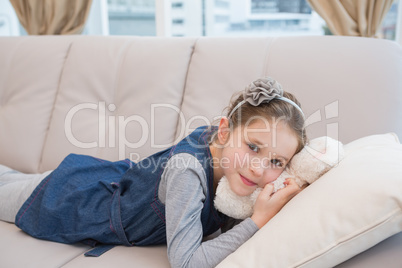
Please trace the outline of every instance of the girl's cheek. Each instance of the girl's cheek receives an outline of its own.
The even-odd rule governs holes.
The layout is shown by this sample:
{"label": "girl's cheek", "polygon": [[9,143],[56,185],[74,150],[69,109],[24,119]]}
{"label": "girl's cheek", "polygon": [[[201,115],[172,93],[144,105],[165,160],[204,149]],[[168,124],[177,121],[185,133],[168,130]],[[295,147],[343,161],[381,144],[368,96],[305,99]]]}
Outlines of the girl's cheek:
{"label": "girl's cheek", "polygon": [[222,157],[220,161],[220,164],[222,168],[226,169],[232,167],[233,167],[235,160],[235,154],[237,153],[232,150],[227,150],[225,154]]}
{"label": "girl's cheek", "polygon": [[220,164],[221,168],[226,169],[230,167],[230,163],[231,163],[230,159],[227,157],[222,157],[221,162],[220,160]]}
{"label": "girl's cheek", "polygon": [[235,155],[234,162],[234,166],[242,169],[246,168],[250,168],[251,163],[250,162],[250,158],[249,154],[245,153],[241,153],[239,152]]}
{"label": "girl's cheek", "polygon": [[283,170],[281,169],[273,169],[275,170],[271,170],[270,174],[268,176],[269,178],[267,183],[270,183],[276,180],[281,174]]}

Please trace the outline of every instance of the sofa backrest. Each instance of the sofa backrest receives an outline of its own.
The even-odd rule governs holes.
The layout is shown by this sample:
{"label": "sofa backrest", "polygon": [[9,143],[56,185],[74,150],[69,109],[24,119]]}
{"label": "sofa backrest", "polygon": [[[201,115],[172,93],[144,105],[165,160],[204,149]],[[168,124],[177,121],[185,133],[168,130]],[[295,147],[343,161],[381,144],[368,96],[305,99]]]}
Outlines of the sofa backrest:
{"label": "sofa backrest", "polygon": [[223,109],[227,106],[232,95],[257,78],[271,76],[280,82],[284,88],[297,96],[307,117],[307,130],[310,138],[326,135],[339,139],[345,143],[366,135],[389,132],[395,132],[402,138],[402,48],[394,42],[367,38],[326,36],[318,37],[198,38],[109,37],[82,36],[50,36],[44,37],[0,37],[0,163],[27,172],[39,172],[52,169],[69,153],[87,154],[110,160],[128,158],[138,160],[171,145],[197,127],[209,123],[225,114]]}

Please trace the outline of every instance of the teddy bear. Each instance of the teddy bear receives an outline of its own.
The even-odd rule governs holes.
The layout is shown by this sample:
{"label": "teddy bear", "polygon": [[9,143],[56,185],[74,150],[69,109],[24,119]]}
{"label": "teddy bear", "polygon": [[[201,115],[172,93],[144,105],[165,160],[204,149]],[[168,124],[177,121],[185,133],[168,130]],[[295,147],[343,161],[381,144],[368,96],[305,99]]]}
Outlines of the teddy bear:
{"label": "teddy bear", "polygon": [[[277,191],[285,187],[284,182],[287,178],[293,178],[300,187],[311,184],[332,168],[335,167],[344,156],[344,151],[343,144],[337,140],[324,135],[323,137],[312,139],[299,153],[295,154],[285,169],[277,179],[272,183],[274,187],[273,194]],[[244,219],[251,216],[253,212],[253,206],[262,188],[257,188],[251,195],[245,196],[237,196],[230,188],[227,178],[224,176],[220,180],[216,190],[216,195],[214,201],[215,208],[224,214],[235,219]]]}

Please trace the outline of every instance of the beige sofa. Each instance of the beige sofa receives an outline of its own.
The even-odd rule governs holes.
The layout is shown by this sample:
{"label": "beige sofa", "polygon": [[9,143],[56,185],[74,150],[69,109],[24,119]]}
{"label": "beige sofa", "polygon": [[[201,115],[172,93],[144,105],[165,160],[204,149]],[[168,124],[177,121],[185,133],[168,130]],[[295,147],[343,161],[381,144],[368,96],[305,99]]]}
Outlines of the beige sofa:
{"label": "beige sofa", "polygon": [[[393,132],[402,140],[402,48],[395,43],[383,40],[347,37],[213,38],[157,38],[135,37],[52,36],[48,37],[0,37],[0,163],[24,172],[33,173],[54,169],[68,153],[87,154],[110,160],[129,158],[137,160],[172,144],[198,126],[210,123],[221,115],[232,94],[243,89],[251,80],[267,75],[274,77],[289,91],[298,97],[308,118],[307,128],[310,138],[328,135],[347,143],[364,136]],[[11,224],[0,222],[0,267],[106,267],[130,265],[134,267],[169,267],[165,246],[141,248],[116,247],[99,258],[87,258],[82,255],[90,248],[83,245],[67,245],[38,240],[28,236]],[[340,267],[402,267],[402,235],[399,233],[346,262],[343,256],[325,266],[329,267],[344,262]],[[353,256],[375,244],[367,244],[358,251],[353,251]]]}

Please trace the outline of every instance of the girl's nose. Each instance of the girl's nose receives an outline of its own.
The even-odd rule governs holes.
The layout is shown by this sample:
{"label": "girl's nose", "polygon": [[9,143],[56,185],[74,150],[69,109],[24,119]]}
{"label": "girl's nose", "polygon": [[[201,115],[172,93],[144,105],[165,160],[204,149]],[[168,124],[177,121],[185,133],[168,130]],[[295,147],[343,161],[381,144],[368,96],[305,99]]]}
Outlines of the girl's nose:
{"label": "girl's nose", "polygon": [[251,170],[254,176],[258,177],[262,177],[263,174],[265,169],[264,164],[260,159],[255,158],[254,160],[253,158],[250,164]]}

